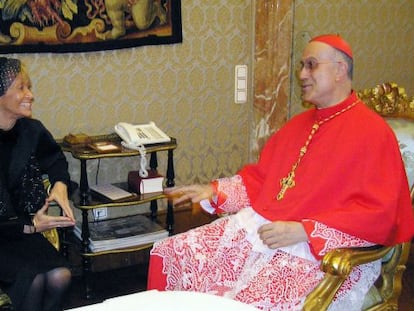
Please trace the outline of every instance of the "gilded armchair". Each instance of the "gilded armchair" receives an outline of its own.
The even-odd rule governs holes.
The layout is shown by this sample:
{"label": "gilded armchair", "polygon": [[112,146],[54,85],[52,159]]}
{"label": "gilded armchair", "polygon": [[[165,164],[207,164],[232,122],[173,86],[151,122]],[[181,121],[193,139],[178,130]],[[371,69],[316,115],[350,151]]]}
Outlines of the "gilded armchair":
{"label": "gilded armchair", "polygon": [[[369,311],[380,310],[398,310],[398,302],[402,289],[402,277],[409,254],[411,243],[407,242],[393,247],[378,246],[369,248],[355,248],[335,249],[326,254],[321,263],[321,270],[325,272],[325,277],[321,282],[306,298],[303,310],[307,311],[311,310],[316,311],[326,310],[340,287],[347,278],[355,266],[373,261],[382,258],[382,267],[381,274],[375,285],[371,288],[364,301],[363,310]],[[414,99],[408,97],[403,88],[399,87],[394,83],[383,83],[371,89],[366,89],[358,92],[358,96],[371,108],[384,117],[393,129],[398,139],[402,156],[404,161],[411,190],[411,198],[413,203],[414,195]]]}

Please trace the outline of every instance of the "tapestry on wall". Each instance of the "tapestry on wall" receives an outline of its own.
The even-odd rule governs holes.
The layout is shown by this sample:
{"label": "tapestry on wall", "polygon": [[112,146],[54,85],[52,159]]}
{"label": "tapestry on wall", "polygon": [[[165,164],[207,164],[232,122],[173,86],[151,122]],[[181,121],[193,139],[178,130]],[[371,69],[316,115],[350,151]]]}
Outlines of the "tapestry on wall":
{"label": "tapestry on wall", "polygon": [[146,45],[182,43],[181,8],[180,0],[40,0],[0,0],[0,53],[55,52],[76,52],[118,49]]}

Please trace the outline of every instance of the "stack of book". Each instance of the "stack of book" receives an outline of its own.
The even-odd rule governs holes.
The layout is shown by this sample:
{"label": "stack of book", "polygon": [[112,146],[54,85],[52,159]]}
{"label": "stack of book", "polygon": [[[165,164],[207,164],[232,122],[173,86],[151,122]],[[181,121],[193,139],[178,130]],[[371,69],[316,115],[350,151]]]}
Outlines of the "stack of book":
{"label": "stack of book", "polygon": [[[88,223],[89,227],[90,235],[89,241],[90,243],[89,247],[91,252],[98,252],[130,247],[152,243],[167,237],[169,232],[155,222],[151,221],[146,215],[133,215],[133,216],[121,217],[123,218],[110,219]],[[81,224],[80,222],[75,225],[74,232],[75,236],[81,240],[82,240],[81,234],[82,234]]]}
{"label": "stack of book", "polygon": [[138,194],[145,194],[159,192],[163,192],[163,187],[164,177],[155,170],[148,170],[148,176],[144,178],[139,175],[139,171],[130,171],[128,174],[128,186],[130,190]]}

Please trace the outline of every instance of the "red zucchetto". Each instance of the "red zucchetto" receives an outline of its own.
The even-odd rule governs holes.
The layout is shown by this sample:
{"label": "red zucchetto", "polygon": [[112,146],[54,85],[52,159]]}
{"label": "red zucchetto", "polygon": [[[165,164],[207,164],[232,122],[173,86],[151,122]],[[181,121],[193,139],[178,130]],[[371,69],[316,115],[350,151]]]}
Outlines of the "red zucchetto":
{"label": "red zucchetto", "polygon": [[341,51],[347,55],[352,59],[353,57],[352,50],[350,46],[340,35],[336,34],[324,34],[326,35],[321,35],[313,38],[309,41],[312,42],[321,42],[329,45],[332,47]]}

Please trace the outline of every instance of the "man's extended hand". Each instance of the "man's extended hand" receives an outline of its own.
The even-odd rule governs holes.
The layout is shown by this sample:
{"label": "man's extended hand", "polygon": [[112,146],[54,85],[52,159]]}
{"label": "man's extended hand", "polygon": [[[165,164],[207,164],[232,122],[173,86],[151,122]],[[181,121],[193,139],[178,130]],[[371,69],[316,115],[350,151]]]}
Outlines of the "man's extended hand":
{"label": "man's extended hand", "polygon": [[164,193],[169,197],[173,199],[174,204],[178,204],[183,203],[187,201],[191,201],[193,203],[198,203],[202,200],[206,199],[210,200],[214,194],[214,189],[210,184],[204,185],[195,184],[197,185],[181,186],[164,189]]}

